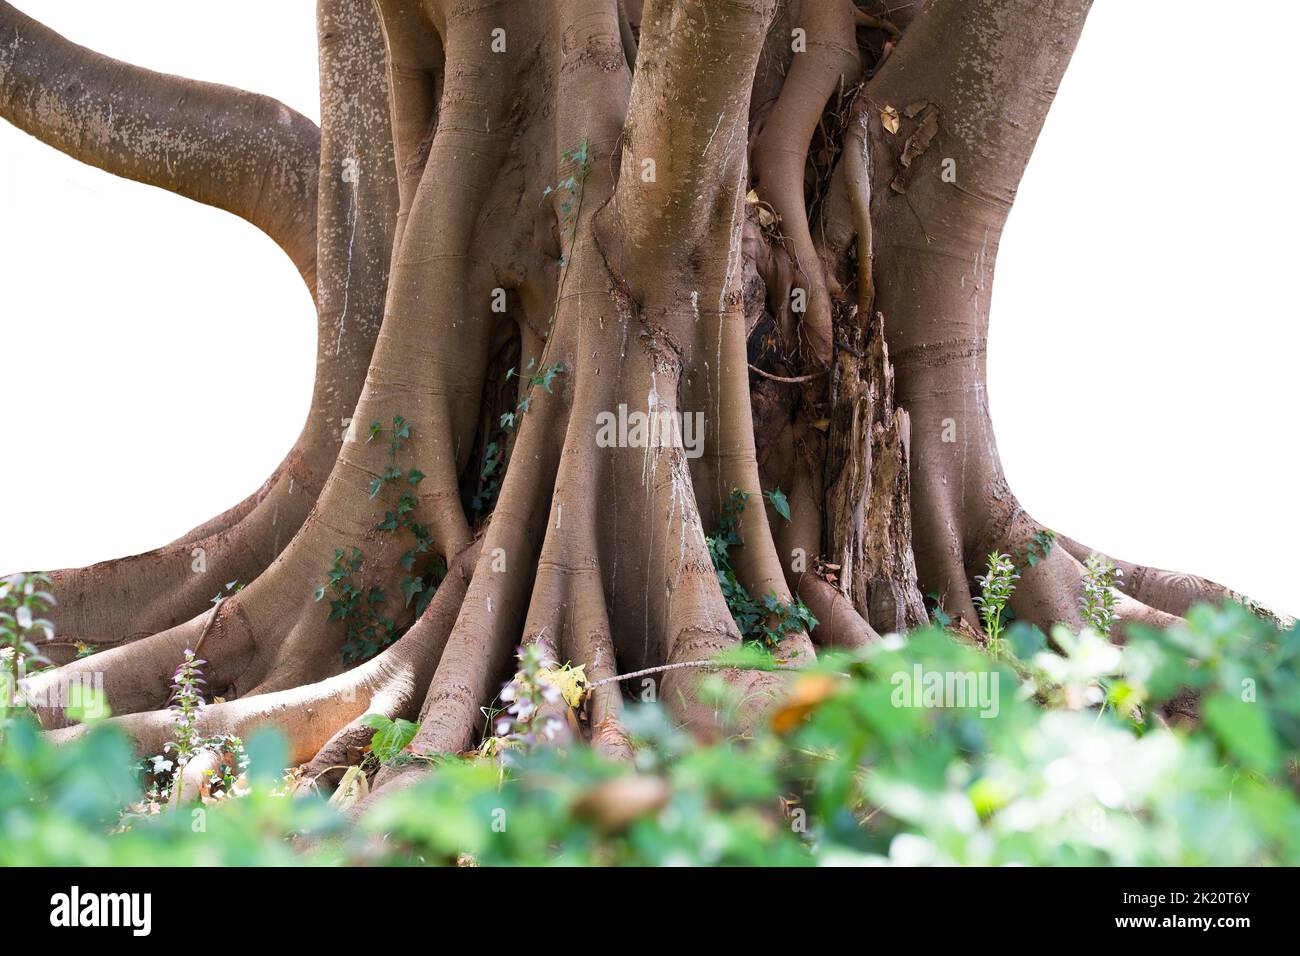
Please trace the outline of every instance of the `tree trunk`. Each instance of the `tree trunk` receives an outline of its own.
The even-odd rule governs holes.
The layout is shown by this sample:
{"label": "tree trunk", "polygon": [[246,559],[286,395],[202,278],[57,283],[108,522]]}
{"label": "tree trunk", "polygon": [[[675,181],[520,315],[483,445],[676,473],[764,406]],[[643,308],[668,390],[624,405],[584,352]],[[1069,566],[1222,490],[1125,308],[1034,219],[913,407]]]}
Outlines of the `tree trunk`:
{"label": "tree trunk", "polygon": [[[685,721],[707,733],[714,709],[699,699],[695,665],[764,632],[779,658],[797,667],[825,647],[857,645],[925,621],[924,593],[973,625],[972,581],[990,550],[1021,555],[1042,529],[1019,508],[1000,471],[989,415],[984,360],[993,265],[1006,214],[1089,7],[1089,0],[937,0],[899,5],[827,0],[377,0],[376,6],[321,0],[318,10],[323,121],[318,136],[293,119],[299,151],[320,156],[312,185],[248,203],[245,143],[282,156],[272,105],[243,108],[242,94],[205,88],[202,110],[161,109],[184,81],[140,72],[106,93],[101,62],[0,3],[0,104],[7,119],[90,162],[246,215],[314,270],[319,320],[317,389],[302,439],[259,495],[159,552],[57,576],[61,634],[109,648],[33,679],[39,686],[102,672],[110,704],[143,751],[156,752],[170,729],[162,711],[182,651],[200,645],[215,703],[202,714],[205,733],[276,722],[290,734],[295,760],[333,766],[367,740],[366,712],[420,719],[417,753],[458,752],[475,744],[519,645],[538,645],[545,660],[583,664],[591,682],[659,666],[655,693]],[[1025,568],[1013,605],[1020,620],[1077,622],[1082,550],[1071,542]],[[220,195],[207,167],[176,170],[139,139],[86,134],[107,102],[209,147]],[[1218,587],[1200,579],[1134,571],[1123,618],[1158,623]],[[578,731],[610,752],[622,752],[620,683],[596,687]],[[780,674],[725,670],[752,720],[783,684]],[[743,635],[734,615],[738,587],[767,610]],[[731,528],[726,594],[716,569],[716,528]],[[215,583],[237,578],[247,586],[208,610]],[[308,209],[316,220],[314,255],[301,248]],[[210,554],[207,574],[189,568],[196,547]],[[46,724],[61,728],[67,715],[47,708]]]}

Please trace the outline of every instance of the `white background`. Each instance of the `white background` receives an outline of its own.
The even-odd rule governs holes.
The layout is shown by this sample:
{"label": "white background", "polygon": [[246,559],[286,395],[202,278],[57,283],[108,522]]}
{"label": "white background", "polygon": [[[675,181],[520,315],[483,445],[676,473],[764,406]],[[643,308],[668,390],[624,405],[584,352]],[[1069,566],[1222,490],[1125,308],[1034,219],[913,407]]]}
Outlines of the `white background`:
{"label": "white background", "polygon": [[[1293,275],[1298,267],[1294,39],[1300,32],[1300,5],[1272,3],[1249,26],[1249,43],[1209,0],[1098,0],[1012,212],[999,257],[989,354],[992,407],[1007,476],[1028,511],[1050,526],[1124,559],[1206,574],[1268,603],[1300,612],[1300,572],[1294,372],[1300,348]],[[294,440],[307,409],[315,351],[311,303],[289,261],[256,229],[226,214],[84,167],[0,122],[0,571],[80,565],[161,545],[241,499],[260,484]],[[78,42],[130,62],[270,94],[317,119],[313,3],[228,0],[218,5],[155,0],[17,0],[21,9]]]}

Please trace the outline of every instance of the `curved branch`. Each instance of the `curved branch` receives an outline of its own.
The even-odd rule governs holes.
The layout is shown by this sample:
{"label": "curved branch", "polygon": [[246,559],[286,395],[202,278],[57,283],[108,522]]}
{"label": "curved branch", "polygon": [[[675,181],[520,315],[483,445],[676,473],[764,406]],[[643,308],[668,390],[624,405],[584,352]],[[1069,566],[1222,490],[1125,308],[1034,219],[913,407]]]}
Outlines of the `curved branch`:
{"label": "curved branch", "polygon": [[268,234],[289,256],[314,294],[316,271],[316,202],[320,133],[312,121],[271,98],[225,86],[160,73],[112,59],[70,41],[0,0],[0,116],[59,151],[115,175],[156,186],[238,215]]}

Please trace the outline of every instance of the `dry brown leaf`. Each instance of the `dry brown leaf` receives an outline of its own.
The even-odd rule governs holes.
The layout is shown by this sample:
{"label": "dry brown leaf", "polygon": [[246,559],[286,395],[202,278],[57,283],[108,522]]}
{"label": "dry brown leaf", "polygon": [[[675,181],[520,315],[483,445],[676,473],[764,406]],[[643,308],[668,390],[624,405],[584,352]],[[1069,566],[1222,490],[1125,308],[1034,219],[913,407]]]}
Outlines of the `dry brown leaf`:
{"label": "dry brown leaf", "polygon": [[637,819],[663,807],[669,798],[670,790],[668,783],[660,777],[632,774],[611,779],[600,784],[583,794],[574,805],[574,813],[589,820],[600,829],[609,832],[622,831]]}
{"label": "dry brown leaf", "polygon": [[897,134],[900,129],[900,118],[898,110],[892,106],[886,106],[880,112],[883,127],[891,134]]}
{"label": "dry brown leaf", "polygon": [[751,189],[746,196],[746,202],[755,206],[759,221],[761,226],[768,227],[772,225],[777,221],[777,217],[769,204],[761,200],[756,191]]}
{"label": "dry brown leaf", "polygon": [[778,734],[785,734],[796,728],[815,708],[834,694],[838,681],[830,674],[804,674],[796,678],[791,693],[780,708],[772,715],[771,724],[774,731]]}

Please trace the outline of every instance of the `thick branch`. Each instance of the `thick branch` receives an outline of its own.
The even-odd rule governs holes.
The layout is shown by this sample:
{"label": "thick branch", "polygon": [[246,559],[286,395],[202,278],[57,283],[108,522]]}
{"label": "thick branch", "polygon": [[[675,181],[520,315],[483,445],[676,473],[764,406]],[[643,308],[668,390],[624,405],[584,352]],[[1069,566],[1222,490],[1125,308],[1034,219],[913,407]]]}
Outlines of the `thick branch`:
{"label": "thick branch", "polygon": [[[875,244],[876,308],[885,313],[891,351],[904,368],[913,359],[913,350],[953,341],[972,343],[979,353],[986,333],[993,269],[1002,229],[1046,115],[1081,32],[1091,0],[932,0],[909,26],[902,42],[867,88],[854,121],[867,129],[871,168],[871,215]],[[912,377],[900,372],[901,398],[908,404]],[[936,326],[935,315],[961,322],[961,326]]]}
{"label": "thick branch", "polygon": [[316,199],[320,134],[313,122],[271,98],[228,87],[159,73],[109,58],[71,42],[0,0],[0,116],[59,151],[113,174],[162,188],[239,215],[269,235],[290,257],[314,294],[316,271]]}
{"label": "thick branch", "polygon": [[1053,98],[1079,37],[1092,0],[932,0],[908,28],[905,40],[867,87],[870,131],[878,146],[872,150],[875,219],[886,217],[912,223],[910,229],[885,231],[884,241],[920,242],[932,252],[972,259],[979,255],[989,261]]}
{"label": "thick branch", "polygon": [[648,2],[642,23],[641,44],[628,114],[622,164],[615,202],[629,242],[643,252],[652,249],[689,250],[720,221],[730,221],[737,203],[734,195],[746,160],[746,118],[756,62],[774,8],[770,0],[686,0],[676,3]]}

